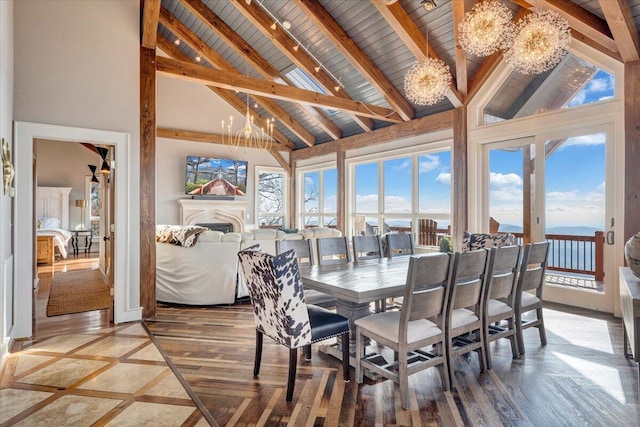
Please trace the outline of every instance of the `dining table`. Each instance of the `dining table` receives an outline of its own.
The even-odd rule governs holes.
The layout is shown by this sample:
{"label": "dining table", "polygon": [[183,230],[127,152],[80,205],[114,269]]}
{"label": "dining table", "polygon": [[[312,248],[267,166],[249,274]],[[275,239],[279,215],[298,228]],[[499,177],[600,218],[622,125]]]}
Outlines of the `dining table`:
{"label": "dining table", "polygon": [[[390,298],[403,296],[405,287],[410,256],[400,256],[391,258],[383,258],[343,264],[313,265],[300,266],[300,274],[304,289],[314,289],[336,297],[337,301],[336,312],[349,320],[350,332],[350,349],[355,350],[355,320],[371,314],[371,302]],[[322,346],[320,350],[341,359],[340,341],[336,345]]]}

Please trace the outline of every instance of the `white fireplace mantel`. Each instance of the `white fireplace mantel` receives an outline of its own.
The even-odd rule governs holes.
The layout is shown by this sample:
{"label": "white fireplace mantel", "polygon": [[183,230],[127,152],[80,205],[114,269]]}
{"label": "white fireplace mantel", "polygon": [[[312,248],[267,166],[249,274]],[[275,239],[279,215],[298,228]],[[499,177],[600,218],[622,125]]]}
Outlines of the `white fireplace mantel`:
{"label": "white fireplace mantel", "polygon": [[177,201],[180,206],[180,221],[181,225],[194,225],[198,223],[229,223],[233,224],[234,232],[241,232],[245,231],[245,224],[246,212],[250,202],[243,200],[226,200],[204,199],[178,199]]}

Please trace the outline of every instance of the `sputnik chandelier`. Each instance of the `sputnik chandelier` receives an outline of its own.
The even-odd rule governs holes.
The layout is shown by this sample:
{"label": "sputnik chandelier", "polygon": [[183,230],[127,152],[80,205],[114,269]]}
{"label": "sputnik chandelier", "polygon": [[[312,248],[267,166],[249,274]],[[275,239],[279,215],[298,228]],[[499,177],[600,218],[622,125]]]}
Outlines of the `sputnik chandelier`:
{"label": "sputnik chandelier", "polygon": [[552,68],[559,63],[566,53],[565,49],[571,42],[570,30],[568,21],[553,11],[544,11],[539,10],[527,16],[516,26],[516,30],[512,45],[505,53],[505,60],[517,71],[524,74],[540,74]]}
{"label": "sputnik chandelier", "polygon": [[259,133],[254,129],[254,120],[249,107],[249,95],[247,95],[246,102],[247,108],[245,116],[245,123],[242,129],[238,131],[234,136],[233,131],[233,118],[231,115],[229,121],[225,130],[225,120],[222,120],[222,138],[223,144],[228,145],[232,151],[237,151],[240,146],[244,146],[245,152],[247,148],[255,148],[259,149],[270,150],[272,145],[272,137],[275,119],[266,119],[267,125],[267,130],[263,126]]}
{"label": "sputnik chandelier", "polygon": [[442,60],[434,58],[429,58],[428,49],[428,31],[426,31],[426,58],[413,65],[407,72],[404,79],[404,87],[407,98],[413,103],[417,105],[433,105],[439,102],[443,99],[452,79],[448,66]]}
{"label": "sputnik chandelier", "polygon": [[472,10],[465,14],[463,21],[458,25],[459,35],[459,42],[465,51],[476,56],[483,57],[490,55],[496,51],[502,49],[508,49],[511,44],[515,26],[512,21],[512,13],[510,9],[496,0],[488,0],[475,4]]}

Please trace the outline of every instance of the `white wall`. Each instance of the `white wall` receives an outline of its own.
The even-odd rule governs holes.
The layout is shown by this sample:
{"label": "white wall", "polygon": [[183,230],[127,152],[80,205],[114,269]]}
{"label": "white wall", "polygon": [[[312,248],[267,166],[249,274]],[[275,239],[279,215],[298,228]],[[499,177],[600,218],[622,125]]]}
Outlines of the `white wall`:
{"label": "white wall", "polygon": [[[12,268],[10,258],[13,254],[12,241],[12,199],[4,194],[0,188],[0,367],[8,350],[9,337],[11,332],[13,315],[12,308],[13,283],[7,283],[4,278],[10,276]],[[0,138],[4,138],[13,146],[12,133],[13,103],[13,30],[13,2],[0,1]]]}
{"label": "white wall", "polygon": [[[248,161],[247,196],[235,198],[239,200],[247,200],[249,204],[248,212],[250,216],[246,221],[246,226],[250,226],[255,222],[254,201],[255,197],[254,178],[255,166],[279,166],[275,159],[265,151],[252,149],[232,151],[223,145],[158,138],[156,148],[156,194],[157,206],[156,215],[158,224],[179,224],[179,207],[176,201],[180,198],[185,198],[186,156],[191,155],[226,158]],[[221,130],[221,120],[228,122],[229,116],[233,114],[236,131],[243,127],[242,115],[231,107],[213,92],[202,85],[158,75],[157,84],[157,126],[219,134]]]}
{"label": "white wall", "polygon": [[[79,144],[60,141],[36,140],[36,153],[37,185],[47,187],[72,187],[69,199],[69,229],[75,229],[80,224],[89,224],[82,217],[80,208],[75,206],[75,199],[85,199],[85,178],[92,175],[87,164],[93,164],[99,168],[102,162],[100,156]],[[84,210],[87,215],[88,207]]]}
{"label": "white wall", "polygon": [[[77,129],[103,130],[128,134],[127,140],[120,145],[127,147],[128,168],[118,170],[118,176],[126,181],[126,216],[130,228],[126,232],[127,271],[125,294],[120,296],[126,303],[124,314],[118,321],[139,319],[139,279],[140,275],[139,244],[139,119],[140,1],[136,0],[105,1],[30,0],[14,2],[15,53],[14,120],[19,121],[68,126]],[[31,311],[26,306],[16,310]]]}

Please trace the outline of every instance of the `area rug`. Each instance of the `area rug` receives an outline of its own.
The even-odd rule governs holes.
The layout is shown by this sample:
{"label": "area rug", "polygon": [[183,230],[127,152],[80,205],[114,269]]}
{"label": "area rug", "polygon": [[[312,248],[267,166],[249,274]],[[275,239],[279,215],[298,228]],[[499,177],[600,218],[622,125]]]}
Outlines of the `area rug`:
{"label": "area rug", "polygon": [[105,283],[101,272],[97,269],[88,270],[81,270],[65,272],[56,272],[54,276],[49,296],[47,307],[47,316],[53,316],[83,312],[103,309],[107,309],[111,307],[111,299],[109,289]]}

